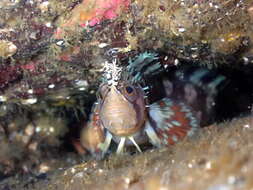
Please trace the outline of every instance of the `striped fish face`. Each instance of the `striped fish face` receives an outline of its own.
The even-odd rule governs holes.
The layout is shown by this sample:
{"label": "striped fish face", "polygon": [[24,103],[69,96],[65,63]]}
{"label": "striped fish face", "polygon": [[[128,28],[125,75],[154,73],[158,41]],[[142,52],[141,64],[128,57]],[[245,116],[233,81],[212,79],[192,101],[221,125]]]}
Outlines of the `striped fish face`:
{"label": "striped fish face", "polygon": [[[111,62],[105,62],[104,72],[102,80],[103,82],[100,86],[97,92],[97,101],[93,107],[92,113],[86,127],[87,129],[82,130],[81,140],[83,145],[94,157],[103,158],[110,146],[112,139],[118,143],[117,153],[121,153],[123,151],[125,144],[132,143],[140,153],[141,150],[137,143],[145,142],[146,138],[143,134],[143,130],[145,126],[145,122],[147,121],[147,114],[145,98],[146,98],[144,91],[148,88],[141,88],[141,85],[146,77],[158,72],[161,68],[158,59],[157,54],[144,52],[139,56],[132,60],[130,58],[129,65],[125,68],[121,67],[117,65],[117,60],[115,59]],[[95,133],[95,139],[89,135]]]}
{"label": "striped fish face", "polygon": [[117,86],[112,85],[110,86],[106,84],[102,84],[98,92],[100,106],[99,111],[100,120],[103,127],[110,131],[113,135],[120,136],[129,136],[135,133],[140,130],[143,126],[146,118],[146,111],[145,106],[144,93],[141,87],[135,84],[135,85],[125,82],[118,82]]}
{"label": "striped fish face", "polygon": [[180,101],[191,107],[191,109],[195,111],[197,117],[200,121],[200,125],[203,126],[210,124],[214,118],[215,114],[215,109],[216,99],[218,92],[229,82],[224,76],[219,74],[214,71],[205,68],[193,67],[185,67],[180,69],[179,69],[174,72],[170,73],[170,77],[163,79],[162,84],[165,92],[165,96],[173,100]]}
{"label": "striped fish face", "polygon": [[198,129],[211,123],[215,117],[215,100],[218,92],[227,82],[224,76],[220,75],[213,71],[203,68],[185,67],[173,71],[163,78],[161,83],[164,90],[165,97],[151,104],[148,111],[148,120],[145,126],[145,131],[149,138],[151,143],[157,147],[170,145],[175,143],[185,137],[194,135]]}

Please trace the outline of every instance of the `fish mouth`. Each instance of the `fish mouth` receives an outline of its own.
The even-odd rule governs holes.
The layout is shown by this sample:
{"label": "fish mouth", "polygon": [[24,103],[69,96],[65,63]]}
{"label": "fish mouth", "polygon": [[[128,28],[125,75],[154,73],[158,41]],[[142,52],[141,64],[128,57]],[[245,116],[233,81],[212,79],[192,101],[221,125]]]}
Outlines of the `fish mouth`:
{"label": "fish mouth", "polygon": [[120,109],[111,109],[106,112],[108,116],[109,115],[113,115],[117,114],[121,115],[125,115],[126,113],[124,110]]}
{"label": "fish mouth", "polygon": [[120,137],[124,137],[136,133],[137,130],[135,125],[119,125],[118,123],[110,124],[112,123],[107,123],[105,126],[105,128],[113,134]]}
{"label": "fish mouth", "polygon": [[112,110],[106,111],[106,113],[101,115],[103,116],[101,118],[103,125],[104,123],[106,128],[112,127],[119,128],[128,128],[126,129],[132,128],[137,124],[135,116],[130,113],[127,112],[123,110],[114,109],[116,110]]}

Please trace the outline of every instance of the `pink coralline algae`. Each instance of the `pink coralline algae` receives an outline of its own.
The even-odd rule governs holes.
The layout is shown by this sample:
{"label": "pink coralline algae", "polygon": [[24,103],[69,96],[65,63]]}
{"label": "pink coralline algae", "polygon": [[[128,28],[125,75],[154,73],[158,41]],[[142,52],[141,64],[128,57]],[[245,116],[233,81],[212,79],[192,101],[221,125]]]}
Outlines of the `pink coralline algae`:
{"label": "pink coralline algae", "polygon": [[123,13],[122,12],[127,10],[130,4],[130,0],[86,0],[81,3],[73,8],[70,18],[66,20],[64,20],[64,23],[60,24],[57,29],[55,33],[55,38],[59,39],[66,35],[66,31],[74,27],[79,26],[84,27],[89,26],[91,27],[102,22],[103,21],[118,18],[116,17]]}
{"label": "pink coralline algae", "polygon": [[128,7],[130,3],[130,1],[128,0],[99,0],[101,1],[97,1],[98,5],[98,7],[94,10],[95,14],[95,18],[94,16],[89,22],[89,25],[92,26],[93,26],[99,23],[104,20],[111,19],[112,19],[116,18],[121,10]]}

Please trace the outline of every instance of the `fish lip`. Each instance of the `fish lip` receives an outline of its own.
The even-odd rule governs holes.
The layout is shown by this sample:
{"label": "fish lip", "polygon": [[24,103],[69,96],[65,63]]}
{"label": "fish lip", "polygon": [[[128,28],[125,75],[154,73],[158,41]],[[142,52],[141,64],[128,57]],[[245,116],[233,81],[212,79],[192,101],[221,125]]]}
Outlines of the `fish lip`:
{"label": "fish lip", "polygon": [[121,122],[113,125],[112,124],[111,122],[102,122],[103,127],[107,129],[112,135],[113,133],[113,136],[118,137],[126,137],[130,135],[134,134],[140,130],[136,128],[136,125],[126,125],[122,123]]}
{"label": "fish lip", "polygon": [[120,109],[111,109],[105,112],[108,113],[114,113],[112,114],[117,113],[121,113],[122,112],[123,114],[124,110]]}

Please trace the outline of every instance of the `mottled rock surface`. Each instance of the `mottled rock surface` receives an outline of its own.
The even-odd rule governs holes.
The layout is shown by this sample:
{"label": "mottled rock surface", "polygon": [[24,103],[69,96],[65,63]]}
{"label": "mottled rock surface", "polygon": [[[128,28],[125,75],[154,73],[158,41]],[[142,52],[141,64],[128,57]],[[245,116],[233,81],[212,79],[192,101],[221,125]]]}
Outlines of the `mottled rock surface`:
{"label": "mottled rock surface", "polygon": [[[240,1],[236,0],[188,0],[163,0],[159,1],[147,0],[133,1],[120,0],[0,0],[0,189],[87,189],[203,189],[212,190],[251,189],[253,184],[250,178],[253,171],[251,162],[252,132],[248,119],[236,119],[232,122],[204,128],[198,137],[180,143],[168,149],[149,149],[142,154],[118,156],[113,155],[102,161],[96,161],[88,155],[83,156],[77,155],[79,132],[86,122],[99,84],[104,62],[116,55],[122,63],[127,63],[128,58],[146,50],[159,52],[166,61],[167,66],[185,64],[191,64],[212,67],[217,67],[237,81],[240,88],[227,92],[226,96],[234,95],[241,104],[240,111],[248,111],[251,107],[252,91],[251,87],[252,79],[253,4],[251,0]],[[235,68],[240,70],[240,75],[233,71],[227,69]],[[227,109],[233,109],[233,102]],[[236,93],[241,90],[244,94]]]}

